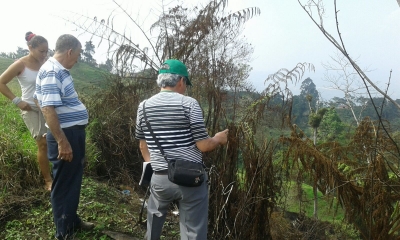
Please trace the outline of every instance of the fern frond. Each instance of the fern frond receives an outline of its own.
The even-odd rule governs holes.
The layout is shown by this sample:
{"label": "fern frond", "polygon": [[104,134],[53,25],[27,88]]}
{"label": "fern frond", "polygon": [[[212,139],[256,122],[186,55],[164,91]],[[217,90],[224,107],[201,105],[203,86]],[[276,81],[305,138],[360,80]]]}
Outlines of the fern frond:
{"label": "fern frond", "polygon": [[268,76],[269,77],[265,80],[265,84],[266,82],[271,80],[275,82],[283,82],[287,83],[288,80],[292,82],[293,83],[297,83],[303,76],[306,70],[311,71],[315,71],[315,68],[313,64],[309,63],[299,63],[291,70],[289,70],[285,68],[283,68],[279,70],[275,73]]}
{"label": "fern frond", "polygon": [[249,7],[251,8],[246,8],[233,13],[228,15],[224,17],[220,20],[223,26],[228,25],[238,25],[236,26],[243,24],[252,18],[261,14],[261,10],[257,7]]}

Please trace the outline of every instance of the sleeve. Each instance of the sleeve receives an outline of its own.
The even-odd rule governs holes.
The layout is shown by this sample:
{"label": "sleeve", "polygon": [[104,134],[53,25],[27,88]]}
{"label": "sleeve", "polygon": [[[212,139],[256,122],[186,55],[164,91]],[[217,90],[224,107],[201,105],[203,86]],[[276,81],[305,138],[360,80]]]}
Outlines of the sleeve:
{"label": "sleeve", "polygon": [[144,133],[142,129],[143,117],[143,103],[144,102],[140,103],[138,107],[136,121],[135,138],[140,140],[141,139],[145,139]]}
{"label": "sleeve", "polygon": [[57,77],[57,73],[53,70],[49,71],[45,71],[41,73],[38,77],[40,82],[40,86],[41,104],[42,107],[49,106],[60,106],[64,104],[62,104],[61,95],[61,89],[62,85],[60,81]]}
{"label": "sleeve", "polygon": [[202,111],[197,101],[193,99],[193,100],[190,105],[189,117],[190,125],[192,136],[195,142],[205,139],[209,138],[209,136],[206,130],[203,117]]}

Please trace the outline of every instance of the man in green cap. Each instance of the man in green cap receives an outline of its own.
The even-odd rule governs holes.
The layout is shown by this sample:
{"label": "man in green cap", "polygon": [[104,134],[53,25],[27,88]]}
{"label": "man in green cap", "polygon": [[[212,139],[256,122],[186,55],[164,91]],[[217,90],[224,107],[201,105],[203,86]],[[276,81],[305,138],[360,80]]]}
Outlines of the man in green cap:
{"label": "man in green cap", "polygon": [[208,208],[208,199],[207,178],[200,187],[186,187],[170,182],[168,178],[168,164],[162,155],[149,130],[144,119],[143,109],[144,101],[147,119],[155,136],[168,159],[191,161],[202,165],[202,152],[210,151],[227,142],[228,129],[218,133],[214,137],[210,137],[206,131],[201,108],[196,100],[184,95],[187,85],[192,86],[186,66],[179,60],[171,59],[165,61],[159,70],[157,84],[162,89],[159,93],[140,103],[137,114],[135,138],[140,140],[140,150],[145,161],[150,161],[154,171],[150,185],[150,195],[147,208],[147,228],[146,239],[160,239],[162,229],[170,203],[175,200],[179,201],[180,229],[181,239],[207,240]]}

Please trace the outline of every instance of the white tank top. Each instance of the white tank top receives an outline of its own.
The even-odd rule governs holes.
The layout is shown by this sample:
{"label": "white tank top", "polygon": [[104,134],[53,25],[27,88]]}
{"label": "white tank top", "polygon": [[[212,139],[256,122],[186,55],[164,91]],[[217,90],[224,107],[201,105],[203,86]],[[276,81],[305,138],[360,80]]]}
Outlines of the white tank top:
{"label": "white tank top", "polygon": [[35,91],[36,85],[36,77],[38,73],[38,71],[33,70],[26,67],[25,67],[21,74],[17,76],[19,83],[21,87],[22,95],[21,99],[26,102],[30,104],[32,106],[36,106],[34,102],[33,97]]}

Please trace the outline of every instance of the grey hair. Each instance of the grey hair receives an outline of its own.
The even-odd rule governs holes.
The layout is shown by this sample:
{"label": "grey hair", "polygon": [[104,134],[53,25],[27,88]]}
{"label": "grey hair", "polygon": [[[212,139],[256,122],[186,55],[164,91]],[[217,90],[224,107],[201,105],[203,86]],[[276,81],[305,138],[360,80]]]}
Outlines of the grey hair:
{"label": "grey hair", "polygon": [[162,88],[169,87],[175,87],[176,85],[182,77],[182,76],[176,74],[166,73],[162,73],[164,74],[159,74],[157,80],[157,85]]}
{"label": "grey hair", "polygon": [[57,39],[55,51],[59,53],[63,53],[68,50],[70,49],[75,50],[82,47],[81,43],[80,42],[77,38],[72,35],[68,34],[63,34],[65,35],[62,35]]}

